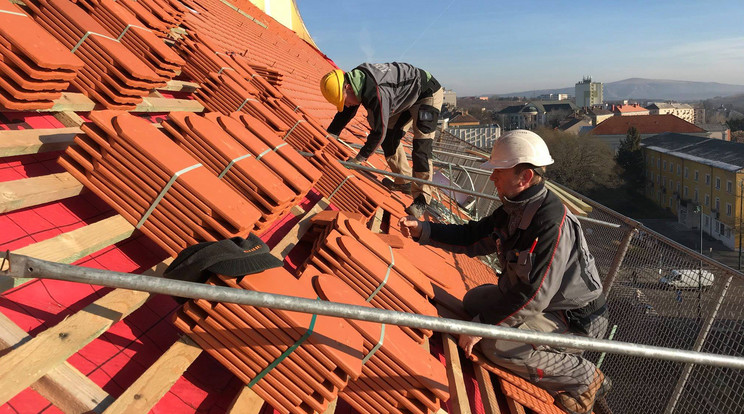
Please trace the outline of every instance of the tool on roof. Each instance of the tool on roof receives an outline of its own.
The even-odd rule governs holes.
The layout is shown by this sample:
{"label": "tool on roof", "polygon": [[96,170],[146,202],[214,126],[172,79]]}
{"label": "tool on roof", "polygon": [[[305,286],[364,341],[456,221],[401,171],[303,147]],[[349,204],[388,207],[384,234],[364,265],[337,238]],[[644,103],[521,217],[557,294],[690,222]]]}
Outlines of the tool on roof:
{"label": "tool on roof", "polygon": [[7,270],[0,270],[0,276],[19,278],[39,278],[61,280],[168,295],[271,308],[412,327],[459,335],[463,334],[511,341],[570,348],[679,362],[737,369],[744,369],[744,357],[730,356],[583,337],[565,334],[542,333],[459,320],[343,304],[275,294],[159,278],[150,276],[110,271],[51,262],[30,257],[6,252]]}

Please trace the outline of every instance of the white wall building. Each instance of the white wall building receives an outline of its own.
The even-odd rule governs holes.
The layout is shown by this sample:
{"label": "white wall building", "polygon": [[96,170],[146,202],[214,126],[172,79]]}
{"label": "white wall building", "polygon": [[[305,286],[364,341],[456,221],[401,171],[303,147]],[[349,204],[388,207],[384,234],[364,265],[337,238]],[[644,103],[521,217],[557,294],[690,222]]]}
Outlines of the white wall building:
{"label": "white wall building", "polygon": [[575,84],[575,89],[576,105],[579,107],[590,107],[595,105],[599,105],[603,103],[603,83],[592,82],[591,77],[584,77],[582,81]]}
{"label": "white wall building", "polygon": [[501,136],[501,128],[497,125],[489,125],[487,126],[474,126],[454,128],[446,128],[446,131],[454,136],[480,148],[488,149],[492,147],[494,141]]}

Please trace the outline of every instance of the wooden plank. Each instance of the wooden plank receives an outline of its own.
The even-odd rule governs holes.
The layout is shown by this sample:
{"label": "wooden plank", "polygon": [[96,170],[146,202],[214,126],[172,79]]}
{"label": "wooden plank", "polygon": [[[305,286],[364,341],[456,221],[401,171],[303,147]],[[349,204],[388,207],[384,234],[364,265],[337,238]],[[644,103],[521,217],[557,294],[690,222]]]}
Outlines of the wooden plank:
{"label": "wooden plank", "polygon": [[105,414],[126,413],[145,413],[150,411],[201,353],[202,349],[186,336],[182,336],[153,364],[112,404],[104,412]]}
{"label": "wooden plank", "polygon": [[524,408],[521,404],[507,396],[505,396],[509,410],[510,410],[510,414],[526,414],[526,412]]}
{"label": "wooden plank", "polygon": [[446,360],[448,361],[446,368],[450,391],[450,398],[448,403],[452,414],[471,414],[468,397],[464,382],[462,368],[460,362],[458,347],[454,338],[451,334],[442,333],[442,337]]}
{"label": "wooden plank", "polygon": [[73,176],[66,172],[5,182],[0,183],[0,213],[4,213],[28,207],[35,206],[79,195],[84,189],[83,185],[76,180]]}
{"label": "wooden plank", "polygon": [[265,403],[252,389],[247,386],[244,386],[233,401],[227,412],[234,414],[258,414]]}
{"label": "wooden plank", "polygon": [[593,211],[593,207],[592,206],[584,202],[578,198],[569,193],[558,185],[549,181],[546,181],[546,186],[553,191],[558,195],[564,200],[570,200],[571,204],[582,210],[585,214]]}
{"label": "wooden plank", "polygon": [[[67,362],[65,362],[52,369],[43,377],[31,385],[33,389],[63,412],[68,413],[86,413],[93,412],[100,413],[105,405],[114,399],[110,396],[91,380]],[[9,348],[13,348],[31,340],[29,335],[4,315],[0,312],[0,351]]]}
{"label": "wooden plank", "polygon": [[96,103],[81,93],[77,93],[65,92],[61,97],[54,101],[54,104],[52,108],[47,110],[40,110],[37,112],[63,112],[67,111],[80,112],[89,112],[96,108]]}
{"label": "wooden plank", "polygon": [[166,98],[148,97],[143,99],[143,102],[139,104],[133,112],[167,112],[176,111],[201,112],[205,109],[198,101],[187,99],[174,99]]}
{"label": "wooden plank", "polygon": [[587,215],[587,212],[583,210],[573,202],[574,198],[563,191],[559,189],[553,185],[546,186],[557,195],[568,209],[570,211],[574,214],[583,216]]}
{"label": "wooden plank", "polygon": [[165,87],[159,88],[157,90],[164,91],[185,92],[190,93],[194,92],[201,87],[198,83],[178,80],[170,80]]}
{"label": "wooden plank", "polygon": [[6,354],[0,357],[0,381],[3,385],[0,389],[0,406],[38,380],[107,330],[115,323],[119,321],[141,306],[150,297],[150,293],[120,289],[115,290],[27,342]]}
{"label": "wooden plank", "polygon": [[385,211],[382,208],[378,208],[375,214],[372,219],[373,220],[372,225],[370,230],[375,233],[381,233],[381,227]]}
{"label": "wooden plank", "polygon": [[501,414],[494,387],[489,372],[479,364],[472,364],[474,369],[475,375],[479,387],[485,414]]}
{"label": "wooden plank", "polygon": [[63,112],[59,112],[52,115],[66,127],[78,127],[85,123],[84,119],[74,112],[70,111]]}
{"label": "wooden plank", "polygon": [[73,142],[73,138],[82,131],[76,127],[67,127],[69,128],[47,129],[19,130],[8,130],[0,131],[0,157],[4,157],[55,151],[64,150]]}
{"label": "wooden plank", "polygon": [[289,232],[285,236],[271,251],[272,255],[283,260],[284,258],[298,242],[309,228],[310,226],[310,219],[319,212],[325,210],[329,205],[329,201],[325,198],[323,198],[317,202]]}
{"label": "wooden plank", "polygon": [[[141,103],[137,105],[135,109],[129,112],[162,112],[179,111],[200,112],[204,110],[203,106],[195,100],[145,97]],[[35,112],[89,112],[95,109],[102,109],[104,108],[81,93],[68,92],[64,92],[61,97],[54,101],[52,108],[39,110]],[[14,112],[11,109],[6,111]]]}
{"label": "wooden plank", "polygon": [[[71,263],[94,252],[128,238],[135,231],[134,226],[127,222],[123,217],[117,215],[89,225],[19,249],[13,252],[15,253],[59,263]],[[32,279],[15,279],[0,275],[0,292],[20,285]]]}
{"label": "wooden plank", "polygon": [[339,399],[333,399],[335,400],[331,401],[326,409],[323,413],[324,414],[334,414],[335,412],[338,400]]}

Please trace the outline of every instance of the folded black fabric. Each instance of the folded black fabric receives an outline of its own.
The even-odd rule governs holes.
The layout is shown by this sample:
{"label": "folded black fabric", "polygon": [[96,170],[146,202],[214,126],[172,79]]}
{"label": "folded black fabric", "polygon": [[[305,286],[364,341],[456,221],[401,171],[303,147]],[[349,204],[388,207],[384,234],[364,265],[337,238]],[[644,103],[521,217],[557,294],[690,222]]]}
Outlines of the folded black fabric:
{"label": "folded black fabric", "polygon": [[270,254],[268,246],[259,238],[252,233],[246,239],[235,237],[215,242],[205,242],[190,246],[180,252],[164,273],[165,278],[196,282],[204,282],[213,274],[237,277],[260,272],[269,269],[282,266],[284,262]]}

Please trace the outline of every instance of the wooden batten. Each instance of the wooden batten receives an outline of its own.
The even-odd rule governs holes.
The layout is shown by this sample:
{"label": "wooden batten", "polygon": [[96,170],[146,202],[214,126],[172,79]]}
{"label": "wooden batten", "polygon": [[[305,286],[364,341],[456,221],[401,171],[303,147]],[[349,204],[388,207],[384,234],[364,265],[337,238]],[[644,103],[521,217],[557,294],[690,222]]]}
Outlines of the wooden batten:
{"label": "wooden batten", "polygon": [[187,337],[182,336],[153,364],[113,403],[105,410],[103,414],[128,413],[145,413],[151,410],[202,352],[202,349]]}
{"label": "wooden batten", "polygon": [[71,175],[67,172],[4,182],[0,183],[0,213],[6,213],[12,211],[60,200],[78,195],[82,192],[84,187]]}
{"label": "wooden batten", "polygon": [[481,395],[485,413],[488,414],[502,414],[501,413],[495,392],[494,386],[489,373],[482,365],[477,364],[473,364],[473,367]]}
{"label": "wooden batten", "polygon": [[463,377],[463,374],[459,356],[458,346],[453,336],[442,332],[442,340],[445,353],[445,357],[448,362],[446,369],[450,391],[450,398],[448,402],[452,414],[471,414],[468,396]]}
{"label": "wooden batten", "polygon": [[5,157],[23,155],[63,150],[72,143],[75,136],[82,132],[78,127],[64,127],[66,128],[50,129],[12,130],[6,130],[0,131],[0,157]]}
{"label": "wooden batten", "polygon": [[[106,392],[78,370],[68,363],[64,362],[47,372],[42,378],[31,384],[31,388],[53,404],[62,411],[68,413],[82,413],[93,412],[100,413],[103,407],[112,400]],[[32,339],[29,335],[4,315],[0,312],[0,351],[18,346]]]}
{"label": "wooden batten", "polygon": [[[121,216],[117,215],[92,224],[16,250],[10,254],[18,254],[59,263],[71,263],[94,252],[128,238],[135,231],[134,227]],[[20,285],[32,279],[15,279],[2,276],[0,280],[0,292]]]}
{"label": "wooden batten", "polygon": [[0,378],[3,378],[3,386],[0,390],[0,404],[4,404],[13,397],[36,382],[47,373],[66,361],[70,357],[107,330],[115,323],[124,318],[139,307],[150,297],[150,293],[117,289],[98,300],[51,328],[0,357]]}

